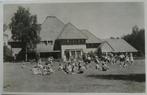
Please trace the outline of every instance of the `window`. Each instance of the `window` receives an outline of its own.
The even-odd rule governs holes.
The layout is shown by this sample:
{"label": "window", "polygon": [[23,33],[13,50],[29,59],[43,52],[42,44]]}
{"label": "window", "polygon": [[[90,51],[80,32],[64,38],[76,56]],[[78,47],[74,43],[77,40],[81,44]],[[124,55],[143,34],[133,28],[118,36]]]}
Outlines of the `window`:
{"label": "window", "polygon": [[73,44],[73,40],[70,39],[69,42],[69,44]]}
{"label": "window", "polygon": [[77,40],[74,40],[74,44],[77,44]]}
{"label": "window", "polygon": [[84,38],[83,40],[82,40],[84,44],[85,42]]}
{"label": "window", "polygon": [[47,45],[47,41],[43,41],[45,45]]}
{"label": "window", "polygon": [[66,40],[62,40],[62,44],[66,44]]}
{"label": "window", "polygon": [[67,41],[67,44],[69,44],[69,40],[65,40]]}
{"label": "window", "polygon": [[78,44],[82,43],[81,42],[81,40],[78,40]]}
{"label": "window", "polygon": [[48,44],[52,45],[53,43],[53,41],[48,41]]}

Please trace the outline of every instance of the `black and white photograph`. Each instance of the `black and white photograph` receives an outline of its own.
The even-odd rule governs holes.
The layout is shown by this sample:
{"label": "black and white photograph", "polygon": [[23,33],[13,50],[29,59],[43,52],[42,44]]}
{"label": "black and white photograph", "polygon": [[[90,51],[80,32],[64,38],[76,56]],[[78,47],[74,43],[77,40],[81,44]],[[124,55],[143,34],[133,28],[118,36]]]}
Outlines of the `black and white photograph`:
{"label": "black and white photograph", "polygon": [[3,7],[3,92],[17,92],[21,93],[24,92],[33,93],[31,92],[40,93],[60,93],[58,92],[67,93],[146,93],[146,79],[145,56],[145,8],[144,2],[65,2],[55,2],[53,3],[22,3],[4,4]]}

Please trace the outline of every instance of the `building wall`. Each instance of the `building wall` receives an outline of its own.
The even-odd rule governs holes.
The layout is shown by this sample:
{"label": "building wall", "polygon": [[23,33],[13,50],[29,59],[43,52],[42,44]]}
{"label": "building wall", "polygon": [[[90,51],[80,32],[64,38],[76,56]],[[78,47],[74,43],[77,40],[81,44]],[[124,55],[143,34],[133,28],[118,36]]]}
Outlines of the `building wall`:
{"label": "building wall", "polygon": [[86,48],[85,53],[96,52],[97,50],[97,48]]}
{"label": "building wall", "polygon": [[99,47],[100,43],[86,43],[86,52],[84,53],[95,52],[96,52],[98,47]]}
{"label": "building wall", "polygon": [[82,50],[84,53],[86,50],[86,45],[62,45],[61,48],[61,56],[64,61],[66,60],[66,57],[64,53],[65,51],[66,50],[70,49],[73,50],[71,49],[76,50]]}
{"label": "building wall", "polygon": [[100,44],[101,43],[86,43],[86,48],[97,48]]}

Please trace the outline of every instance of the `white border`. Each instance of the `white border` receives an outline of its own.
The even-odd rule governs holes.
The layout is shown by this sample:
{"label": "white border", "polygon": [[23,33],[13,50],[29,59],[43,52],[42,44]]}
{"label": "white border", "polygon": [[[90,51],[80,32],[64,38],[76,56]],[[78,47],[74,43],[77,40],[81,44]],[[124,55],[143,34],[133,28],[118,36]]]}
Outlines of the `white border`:
{"label": "white border", "polygon": [[73,3],[76,2],[74,3],[78,2],[76,3],[81,2],[145,2],[145,0],[0,0],[1,1],[6,4],[12,4],[23,3],[27,4],[28,3]]}
{"label": "white border", "polygon": [[3,6],[1,2],[0,5],[0,32],[1,30],[0,37],[0,56],[1,54],[0,58],[0,62],[1,64],[2,63],[1,65],[0,63],[0,70],[1,70],[0,73],[0,80],[1,78],[0,83],[0,91],[2,92],[3,85]]}
{"label": "white border", "polygon": [[[64,95],[70,95],[68,94],[73,95],[77,94],[80,95],[78,94],[84,95],[82,94],[87,95],[94,95],[92,94],[97,95],[97,94],[102,95],[108,95],[106,94],[113,95],[132,95],[130,94],[137,95],[147,95],[147,81],[146,82],[146,89],[145,93],[65,93],[67,92],[63,93],[44,93],[36,92],[38,93],[34,92],[3,92],[2,91],[3,89],[3,80],[2,80],[3,78],[3,31],[2,33],[3,29],[3,5],[6,4],[23,4],[21,3],[29,4],[34,3],[32,4],[39,3],[72,3],[87,2],[144,2],[145,10],[144,15],[145,13],[145,31],[146,31],[147,30],[146,23],[147,23],[146,16],[147,16],[146,14],[147,2],[144,1],[146,0],[0,0],[0,32],[1,30],[0,37],[0,52],[1,50],[0,55],[1,55],[0,58],[0,62],[1,64],[2,63],[1,65],[0,63],[0,79],[1,79],[0,84],[0,92],[4,93],[2,94],[16,94],[21,95],[19,94],[26,95],[31,95],[29,94],[38,95],[48,95],[50,94],[55,95],[59,94]],[[147,33],[145,32],[145,39],[146,40],[147,40],[146,35],[147,37]],[[146,54],[147,52],[146,50],[145,55],[145,59],[147,58]],[[147,68],[147,66],[145,63],[145,67]],[[145,41],[145,45],[146,46],[147,46],[146,43]],[[146,74],[146,79],[147,79],[147,75]],[[145,62],[146,64],[146,59]],[[147,70],[146,71],[147,73]]]}

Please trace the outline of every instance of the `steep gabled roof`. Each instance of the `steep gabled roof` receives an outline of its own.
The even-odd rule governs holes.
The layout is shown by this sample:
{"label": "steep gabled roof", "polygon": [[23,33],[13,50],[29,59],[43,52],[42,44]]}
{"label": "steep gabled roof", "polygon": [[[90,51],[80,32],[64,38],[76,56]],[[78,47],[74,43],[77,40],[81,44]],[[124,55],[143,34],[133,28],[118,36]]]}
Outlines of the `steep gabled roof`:
{"label": "steep gabled roof", "polygon": [[106,41],[104,41],[99,45],[98,49],[101,49],[102,52],[114,52],[114,50],[110,44]]}
{"label": "steep gabled roof", "polygon": [[64,26],[64,23],[57,18],[58,17],[52,16],[47,16],[45,20],[41,26],[40,36],[42,41],[47,40],[53,40],[53,41],[57,38]]}
{"label": "steep gabled roof", "polygon": [[124,40],[122,39],[106,39],[104,42],[106,41],[109,45],[109,47],[110,45],[112,49],[113,47],[113,52],[137,52],[137,50],[132,46]]}
{"label": "steep gabled roof", "polygon": [[86,43],[101,43],[102,42],[101,39],[98,38],[93,34],[87,30],[81,30],[82,33],[86,36],[87,36],[88,40],[87,38]]}
{"label": "steep gabled roof", "polygon": [[60,33],[64,26],[64,23],[57,18],[58,17],[52,16],[47,16],[45,20],[41,26],[40,37],[41,37],[41,41],[53,41],[53,44],[51,45],[46,45],[42,43],[38,44],[37,47],[37,51],[40,52],[53,52],[54,51],[54,47],[55,41]]}
{"label": "steep gabled roof", "polygon": [[69,24],[66,24],[58,37],[58,39],[87,39],[87,38],[83,33],[82,35],[81,31],[72,24],[71,23],[67,23]]}

